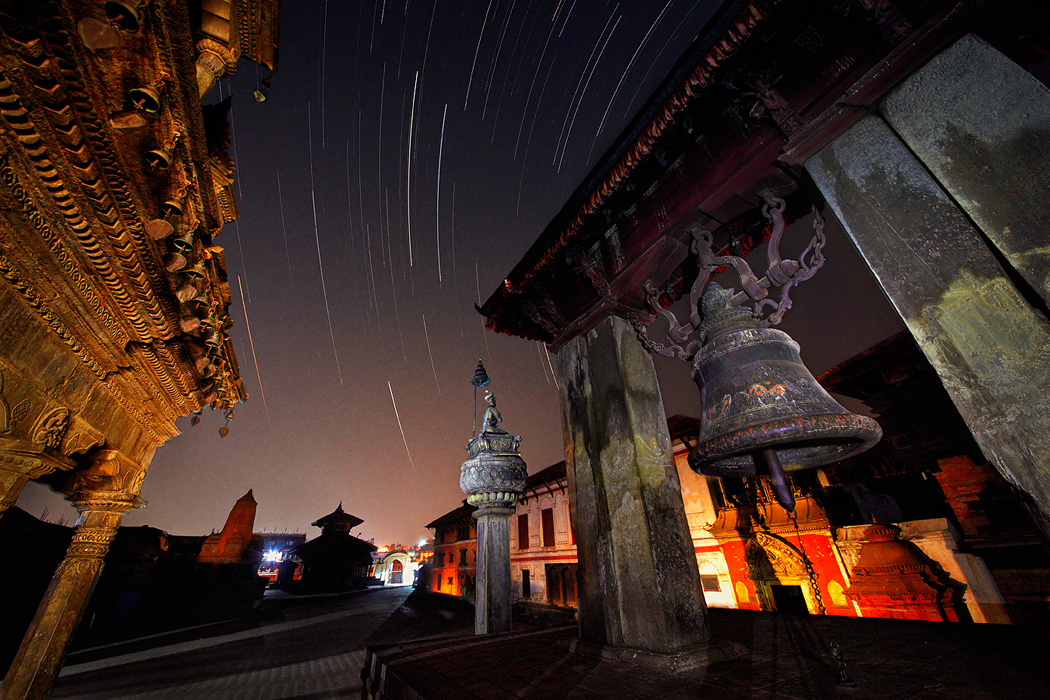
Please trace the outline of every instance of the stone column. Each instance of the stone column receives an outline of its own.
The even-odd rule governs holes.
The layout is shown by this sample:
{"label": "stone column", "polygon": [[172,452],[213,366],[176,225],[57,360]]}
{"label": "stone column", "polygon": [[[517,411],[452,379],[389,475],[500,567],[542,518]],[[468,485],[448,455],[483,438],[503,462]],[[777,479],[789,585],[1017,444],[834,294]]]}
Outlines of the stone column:
{"label": "stone column", "polygon": [[467,502],[478,507],[474,514],[477,521],[476,585],[475,594],[475,634],[507,632],[511,630],[511,591],[509,537],[509,519],[526,484],[526,465],[518,451],[521,438],[498,427],[502,417],[496,407],[495,396],[490,393],[486,396],[489,406],[485,411],[482,432],[468,442],[467,449],[470,456],[461,468],[460,487],[468,495]]}
{"label": "stone column", "polygon": [[570,341],[558,354],[563,423],[572,520],[577,542],[580,636],[585,642],[658,654],[672,654],[698,647],[708,640],[705,605],[673,456],[663,403],[652,359],[640,344],[628,322],[612,316],[587,333]]}
{"label": "stone column", "polygon": [[0,436],[0,515],[16,502],[21,491],[29,480],[35,479],[57,470],[68,470],[73,468],[73,462],[56,451],[39,444]]}
{"label": "stone column", "polygon": [[1046,244],[1050,225],[1050,90],[1028,72],[976,36],[969,34],[906,80],[883,104],[881,110],[887,122],[1046,305],[1050,303],[1050,248]]}
{"label": "stone column", "polygon": [[51,688],[61,667],[66,647],[76,628],[97,582],[109,544],[115,535],[123,514],[140,505],[137,497],[119,493],[79,492],[69,498],[80,513],[72,541],[64,559],[57,569],[33,620],[0,689],[0,700],[35,700],[49,697]]}
{"label": "stone column", "polygon": [[509,536],[509,519],[514,512],[513,503],[483,504],[473,515],[477,521],[477,548],[475,604],[475,634],[486,634],[510,631],[512,622]]}
{"label": "stone column", "polygon": [[806,167],[937,373],[989,462],[1029,497],[1033,512],[1044,533],[1050,536],[1050,421],[1050,321],[1025,302],[970,219],[882,120],[873,116],[863,120],[807,162]]}

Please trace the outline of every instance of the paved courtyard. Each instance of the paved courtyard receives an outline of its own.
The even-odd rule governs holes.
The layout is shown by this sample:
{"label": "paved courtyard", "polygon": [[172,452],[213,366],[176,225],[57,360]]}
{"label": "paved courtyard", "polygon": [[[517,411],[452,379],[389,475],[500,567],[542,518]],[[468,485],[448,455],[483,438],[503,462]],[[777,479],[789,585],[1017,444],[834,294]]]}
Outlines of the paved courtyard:
{"label": "paved courtyard", "polygon": [[386,699],[460,700],[503,698],[618,700],[630,698],[791,700],[841,698],[901,700],[1033,700],[1050,697],[1050,648],[1045,642],[1045,628],[838,618],[831,620],[858,686],[847,690],[836,686],[826,652],[826,627],[817,618],[710,609],[711,626],[718,636],[747,650],[741,657],[673,677],[625,663],[605,661],[571,649],[574,627],[541,629],[516,624],[516,633],[482,639],[472,638],[471,606],[451,597],[401,587],[370,590],[346,596],[283,600],[268,617],[198,626],[70,654],[52,697],[104,700],[187,698],[193,700],[323,700],[361,697],[361,673],[368,645],[377,645]]}
{"label": "paved courtyard", "polygon": [[822,621],[814,617],[713,609],[709,611],[713,632],[722,639],[742,646],[743,653],[737,658],[673,675],[618,661],[609,661],[573,649],[574,628],[514,632],[485,639],[436,640],[379,647],[369,661],[372,671],[369,685],[387,700],[663,700],[828,700],[834,698],[877,700],[1032,700],[1050,698],[1050,649],[1045,641],[1045,627],[933,623],[878,619],[833,618],[834,633],[843,647],[856,687],[840,688],[826,649],[827,631]]}
{"label": "paved courtyard", "polygon": [[366,641],[398,610],[412,591],[410,586],[367,590],[344,597],[288,602],[276,619],[245,628],[243,624],[232,623],[200,627],[70,654],[51,697],[90,700],[135,700],[179,698],[237,700],[321,700],[359,697]]}

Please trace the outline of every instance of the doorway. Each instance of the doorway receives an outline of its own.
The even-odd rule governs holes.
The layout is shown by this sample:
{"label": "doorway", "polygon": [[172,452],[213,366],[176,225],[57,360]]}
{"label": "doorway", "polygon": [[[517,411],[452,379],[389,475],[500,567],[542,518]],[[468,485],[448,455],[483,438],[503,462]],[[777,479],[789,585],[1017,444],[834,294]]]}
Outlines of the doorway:
{"label": "doorway", "polygon": [[795,585],[782,585],[774,584],[769,586],[776,611],[781,614],[808,614],[808,610],[803,592],[801,586]]}

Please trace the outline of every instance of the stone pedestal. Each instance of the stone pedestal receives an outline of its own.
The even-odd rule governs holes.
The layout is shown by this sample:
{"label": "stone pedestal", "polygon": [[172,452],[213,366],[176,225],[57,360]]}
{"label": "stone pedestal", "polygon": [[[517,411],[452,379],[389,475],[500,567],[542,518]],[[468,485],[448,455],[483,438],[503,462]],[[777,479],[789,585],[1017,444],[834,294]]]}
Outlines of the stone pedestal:
{"label": "stone pedestal", "polygon": [[937,373],[989,462],[1008,480],[1022,489],[1030,498],[1032,510],[1044,533],[1050,536],[1050,408],[1050,322],[1030,306],[1014,286],[978,229],[881,118],[867,117],[806,163],[806,167]]}
{"label": "stone pedestal", "polygon": [[477,584],[475,594],[475,634],[484,634],[511,631],[511,590],[509,536],[509,518],[514,512],[512,505],[482,506],[473,515],[477,521],[477,561],[476,566]]}
{"label": "stone pedestal", "polygon": [[571,512],[579,560],[579,633],[584,642],[669,655],[698,647],[707,640],[706,608],[676,472],[662,399],[653,363],[626,321],[612,316],[559,350],[558,359]]}
{"label": "stone pedestal", "polygon": [[109,545],[115,535],[123,514],[139,505],[138,497],[114,493],[79,493],[70,498],[80,513],[73,539],[64,559],[57,569],[33,620],[0,689],[0,700],[34,700],[47,698],[61,666],[67,644],[74,632],[98,580]]}

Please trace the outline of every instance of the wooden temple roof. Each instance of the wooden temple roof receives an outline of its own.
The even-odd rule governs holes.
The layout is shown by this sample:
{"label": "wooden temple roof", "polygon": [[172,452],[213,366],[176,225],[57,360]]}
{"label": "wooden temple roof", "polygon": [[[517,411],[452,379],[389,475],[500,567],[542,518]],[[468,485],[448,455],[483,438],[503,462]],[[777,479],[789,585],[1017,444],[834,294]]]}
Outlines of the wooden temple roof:
{"label": "wooden temple roof", "polygon": [[[226,152],[229,137],[222,108],[202,108],[197,86],[201,7],[215,8],[233,22],[240,53],[273,68],[276,61],[278,0],[239,0],[235,3],[163,0],[140,4],[137,28],[120,27],[106,15],[107,2],[43,0],[0,8],[0,276],[5,340],[0,355],[6,362],[7,404],[21,401],[14,377],[56,387],[48,400],[26,388],[29,406],[58,401],[69,416],[62,453],[76,455],[104,441],[140,459],[177,432],[173,420],[208,405],[224,411],[247,398],[229,335],[231,294],[223,250],[216,242],[223,225],[237,217],[231,189],[234,164]],[[93,31],[103,31],[116,45],[91,46]],[[138,100],[144,88],[157,97],[155,106]]]}
{"label": "wooden temple roof", "polygon": [[348,531],[365,521],[344,511],[341,502],[333,512],[332,512],[311,523],[312,526],[319,527],[323,529],[330,528],[336,528]]}
{"label": "wooden temple roof", "polygon": [[1022,64],[1024,47],[1006,38],[1046,11],[1033,2],[996,3],[994,11],[978,0],[880,0],[819,3],[806,0],[724,0],[670,74],[479,311],[491,330],[549,343],[556,348],[609,315],[648,315],[642,285],[649,279],[673,300],[696,274],[688,252],[689,227],[698,223],[715,233],[716,250],[735,244],[746,251],[767,236],[759,211],[759,192],[771,188],[788,201],[787,220],[801,216],[817,198],[800,164],[875,108],[884,95],[932,56],[969,31],[979,31]]}

